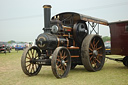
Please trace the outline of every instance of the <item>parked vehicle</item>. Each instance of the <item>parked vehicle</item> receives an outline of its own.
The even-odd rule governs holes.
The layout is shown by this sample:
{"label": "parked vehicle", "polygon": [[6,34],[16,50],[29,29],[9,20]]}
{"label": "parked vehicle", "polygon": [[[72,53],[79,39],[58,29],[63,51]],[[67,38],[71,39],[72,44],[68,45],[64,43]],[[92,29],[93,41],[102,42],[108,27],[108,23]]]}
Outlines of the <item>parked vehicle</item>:
{"label": "parked vehicle", "polygon": [[6,53],[8,50],[9,54],[11,51],[11,47],[5,42],[0,42],[0,52],[4,51],[2,52]]}
{"label": "parked vehicle", "polygon": [[25,45],[23,44],[17,44],[15,45],[15,49],[16,51],[20,50],[24,50],[25,49]]}
{"label": "parked vehicle", "polygon": [[111,42],[110,41],[106,41],[105,44],[105,50],[106,54],[111,54]]}
{"label": "parked vehicle", "polygon": [[118,55],[126,56],[121,59],[123,60],[117,59],[119,60],[115,59],[115,60],[123,62],[124,66],[128,67],[128,43],[127,45],[128,41],[128,20],[126,20],[122,21],[110,22],[109,24],[111,36],[111,54]]}
{"label": "parked vehicle", "polygon": [[13,43],[9,45],[13,48],[11,49],[15,49],[16,43]]}

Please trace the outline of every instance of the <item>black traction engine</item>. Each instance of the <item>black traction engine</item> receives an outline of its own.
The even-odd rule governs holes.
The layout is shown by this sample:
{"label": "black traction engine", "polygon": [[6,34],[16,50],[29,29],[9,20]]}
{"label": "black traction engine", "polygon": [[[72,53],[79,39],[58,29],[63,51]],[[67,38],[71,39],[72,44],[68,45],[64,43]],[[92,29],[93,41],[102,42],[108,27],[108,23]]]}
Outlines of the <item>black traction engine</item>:
{"label": "black traction engine", "polygon": [[[27,75],[31,76],[36,75],[40,72],[42,65],[46,65],[51,66],[53,73],[54,74],[56,78],[61,78],[66,77],[70,70],[70,69],[74,69],[76,66],[77,65],[84,65],[85,69],[89,71],[93,71],[93,72],[101,70],[102,66],[103,67],[105,59],[105,51],[104,44],[101,38],[98,34],[94,28],[97,26],[99,27],[99,24],[106,25],[107,25],[107,21],[99,19],[84,15],[72,12],[67,12],[61,13],[56,15],[51,18],[51,6],[49,5],[45,5],[43,6],[44,10],[44,26],[43,31],[45,32],[41,34],[37,37],[36,42],[36,46],[34,46],[26,48],[21,58],[21,65],[23,72]],[[89,26],[92,27],[92,30],[89,30]],[[96,34],[91,34],[94,33]]]}

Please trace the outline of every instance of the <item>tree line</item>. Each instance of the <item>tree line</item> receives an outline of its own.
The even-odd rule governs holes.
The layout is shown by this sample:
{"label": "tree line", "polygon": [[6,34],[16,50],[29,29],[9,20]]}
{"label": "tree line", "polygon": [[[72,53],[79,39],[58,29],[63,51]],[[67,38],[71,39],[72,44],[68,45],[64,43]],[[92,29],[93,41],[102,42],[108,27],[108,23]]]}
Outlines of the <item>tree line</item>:
{"label": "tree line", "polygon": [[111,41],[111,38],[107,36],[104,36],[103,38],[102,36],[103,42],[110,41]]}

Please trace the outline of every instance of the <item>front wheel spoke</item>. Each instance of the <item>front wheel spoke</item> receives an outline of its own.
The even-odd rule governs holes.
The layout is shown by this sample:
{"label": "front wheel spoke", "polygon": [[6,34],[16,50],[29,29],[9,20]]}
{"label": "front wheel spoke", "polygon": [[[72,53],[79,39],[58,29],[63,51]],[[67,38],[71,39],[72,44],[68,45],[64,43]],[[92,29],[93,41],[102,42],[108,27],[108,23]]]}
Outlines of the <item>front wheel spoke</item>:
{"label": "front wheel spoke", "polygon": [[31,49],[32,59],[33,57],[33,53]]}
{"label": "front wheel spoke", "polygon": [[31,64],[31,63],[26,66],[27,67],[31,65]]}
{"label": "front wheel spoke", "polygon": [[36,57],[35,53],[35,50],[33,48],[33,58],[35,54]]}
{"label": "front wheel spoke", "polygon": [[35,56],[35,59],[39,58],[37,57],[39,56]]}
{"label": "front wheel spoke", "polygon": [[30,64],[30,61],[26,61],[27,64],[29,62]]}
{"label": "front wheel spoke", "polygon": [[32,64],[27,65],[29,66],[28,69],[29,72],[31,65]]}
{"label": "front wheel spoke", "polygon": [[35,58],[35,60],[38,56],[38,53],[36,51]]}
{"label": "front wheel spoke", "polygon": [[27,59],[31,59],[31,57],[28,57],[26,56]]}
{"label": "front wheel spoke", "polygon": [[33,63],[31,66],[31,73],[33,73]]}
{"label": "front wheel spoke", "polygon": [[33,73],[35,71],[34,68],[34,64],[32,65]]}
{"label": "front wheel spoke", "polygon": [[32,72],[32,67],[30,72],[31,74]]}
{"label": "front wheel spoke", "polygon": [[35,64],[35,68],[37,69],[38,68],[37,65],[39,64]]}
{"label": "front wheel spoke", "polygon": [[28,53],[27,53],[29,57],[30,59],[31,57],[29,53],[29,50]]}

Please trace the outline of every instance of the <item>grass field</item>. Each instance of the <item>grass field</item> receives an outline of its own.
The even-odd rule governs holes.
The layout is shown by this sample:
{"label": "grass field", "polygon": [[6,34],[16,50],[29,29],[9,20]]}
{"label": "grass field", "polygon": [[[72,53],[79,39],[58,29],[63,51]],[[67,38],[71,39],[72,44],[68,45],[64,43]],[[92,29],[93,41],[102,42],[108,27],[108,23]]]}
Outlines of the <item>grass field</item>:
{"label": "grass field", "polygon": [[[38,75],[37,76],[29,77],[24,74],[21,68],[21,56],[23,52],[24,51],[19,51],[18,53],[15,51],[10,52],[12,53],[8,53],[5,55],[4,53],[0,53],[0,85],[128,85],[128,68],[127,68],[121,63],[109,60],[106,59],[105,64],[102,70],[97,72],[89,72],[85,70],[83,66],[78,66],[73,70],[71,70],[67,77],[62,79],[56,79],[53,74],[50,66],[42,66],[42,68]],[[108,55],[106,56],[115,57],[120,57],[122,56],[110,55],[112,56]]]}

